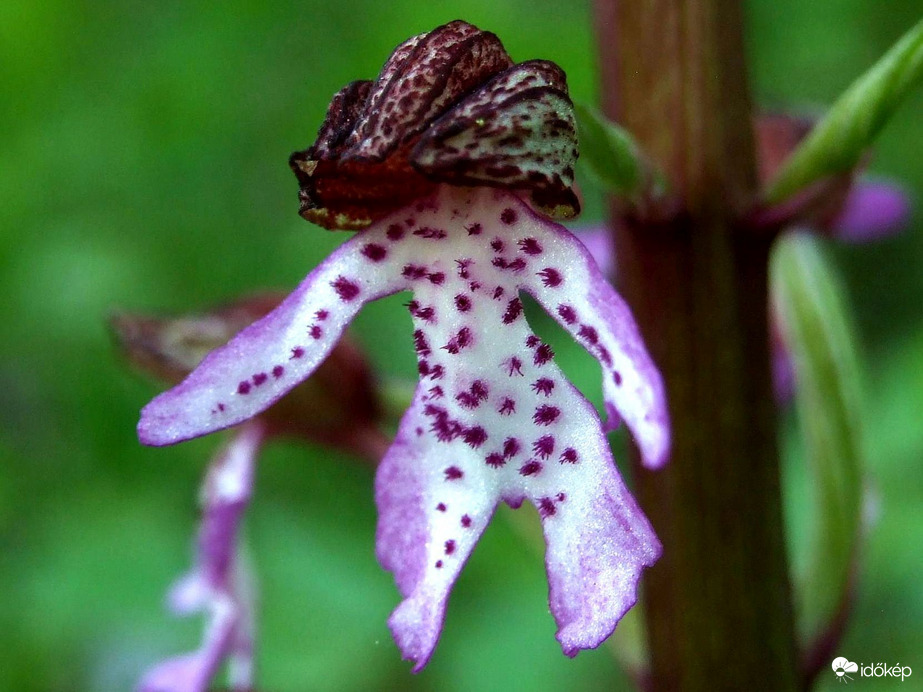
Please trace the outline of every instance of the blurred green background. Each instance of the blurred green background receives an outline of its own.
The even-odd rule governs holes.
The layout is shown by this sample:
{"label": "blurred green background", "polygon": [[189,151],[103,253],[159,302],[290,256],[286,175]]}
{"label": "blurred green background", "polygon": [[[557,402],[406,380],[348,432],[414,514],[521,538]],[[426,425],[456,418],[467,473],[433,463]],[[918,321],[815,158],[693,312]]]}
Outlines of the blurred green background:
{"label": "blurred green background", "polygon": [[[172,313],[195,310],[255,289],[291,287],[343,238],[309,226],[297,216],[296,183],[285,162],[290,152],[311,144],[332,93],[351,79],[372,77],[398,41],[459,16],[499,35],[514,58],[548,57],[566,68],[575,99],[594,101],[597,81],[590,6],[585,2],[471,0],[423,7],[409,0],[316,2],[66,2],[7,0],[0,5],[0,288],[4,308],[0,344],[0,652],[0,690],[128,690],[145,666],[197,643],[200,621],[173,619],[162,609],[164,590],[189,564],[199,479],[218,440],[213,437],[166,449],[141,448],[133,435],[138,411],[158,387],[127,370],[110,343],[104,321],[113,308]],[[247,532],[261,587],[259,679],[266,690],[603,690],[628,685],[608,645],[567,660],[554,640],[540,551],[500,512],[455,589],[441,643],[427,671],[411,677],[384,624],[398,597],[391,578],[375,564],[371,471],[331,451],[276,444],[263,457]],[[866,358],[869,473],[879,501],[879,519],[868,535],[857,606],[839,654],[855,661],[901,663],[923,677],[923,423],[923,218],[918,208],[905,234],[873,245],[831,248],[853,302]],[[752,81],[760,105],[819,107],[831,100],[923,14],[920,0],[842,0],[834,4],[763,0],[748,3]],[[923,187],[923,92],[916,92],[884,132],[870,170],[900,179],[919,201]],[[409,379],[414,371],[408,318],[397,297],[367,308],[355,329],[380,373]],[[793,550],[798,561],[808,500],[794,414],[785,410],[781,419]],[[597,370],[587,357],[562,343],[558,352],[577,381],[598,402]],[[588,222],[602,217],[601,195],[584,175]],[[834,689],[834,677],[821,673],[824,689]]]}

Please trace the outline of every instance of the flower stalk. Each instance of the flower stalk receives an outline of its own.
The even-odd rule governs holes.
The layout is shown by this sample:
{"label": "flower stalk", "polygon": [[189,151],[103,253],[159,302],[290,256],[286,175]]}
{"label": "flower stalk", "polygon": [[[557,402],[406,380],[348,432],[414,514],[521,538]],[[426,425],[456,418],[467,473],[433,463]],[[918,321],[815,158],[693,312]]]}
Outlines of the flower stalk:
{"label": "flower stalk", "polygon": [[722,0],[653,0],[643,3],[600,1],[597,7],[599,42],[603,48],[604,102],[608,115],[630,131],[682,201],[681,212],[666,221],[624,220],[615,227],[619,281],[667,383],[675,441],[669,466],[655,475],[635,464],[636,493],[664,545],[664,559],[650,571],[644,589],[651,663],[650,680],[654,689],[760,689],[771,670],[774,689],[794,689],[799,686],[794,625],[783,533],[774,404],[768,347],[767,270],[771,238],[743,231],[737,221],[757,192],[751,106],[745,67],[740,4]]}

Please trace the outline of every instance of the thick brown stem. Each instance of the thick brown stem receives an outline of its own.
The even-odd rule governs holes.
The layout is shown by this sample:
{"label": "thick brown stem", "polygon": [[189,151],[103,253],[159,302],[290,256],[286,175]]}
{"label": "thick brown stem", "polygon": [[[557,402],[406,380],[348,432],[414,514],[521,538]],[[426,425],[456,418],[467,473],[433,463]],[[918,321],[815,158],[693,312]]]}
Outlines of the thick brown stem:
{"label": "thick brown stem", "polygon": [[652,473],[635,465],[637,494],[664,544],[664,556],[645,578],[645,604],[651,656],[651,681],[657,690],[797,689],[799,680],[781,509],[774,406],[769,363],[767,316],[767,272],[770,239],[744,234],[735,223],[756,192],[750,103],[744,62],[741,7],[735,0],[624,0],[596,13],[613,21],[600,24],[599,43],[614,60],[618,71],[604,69],[604,103],[668,177],[671,188],[682,200],[683,214],[667,223],[621,222],[616,231],[620,284],[667,382],[675,445],[668,469]]}

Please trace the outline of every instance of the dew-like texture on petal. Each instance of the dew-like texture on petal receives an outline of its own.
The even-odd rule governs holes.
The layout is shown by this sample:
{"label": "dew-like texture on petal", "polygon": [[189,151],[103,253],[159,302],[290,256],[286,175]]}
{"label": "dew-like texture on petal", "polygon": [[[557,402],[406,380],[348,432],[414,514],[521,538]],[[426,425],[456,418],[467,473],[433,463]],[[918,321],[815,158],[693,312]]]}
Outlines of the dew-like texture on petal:
{"label": "dew-like texture on petal", "polygon": [[186,615],[206,610],[208,619],[200,648],[196,651],[167,659],[147,672],[138,687],[139,692],[205,692],[214,676],[225,661],[229,662],[231,682],[239,689],[250,688],[251,682],[253,644],[252,607],[248,583],[237,558],[240,522],[251,498],[256,458],[264,436],[263,424],[254,422],[243,427],[211,464],[202,492],[202,519],[197,540],[196,566],[175,584],[169,598],[171,609],[178,614]]}
{"label": "dew-like texture on petal", "polygon": [[429,434],[417,435],[416,431],[431,424],[420,406],[426,395],[418,390],[413,405],[404,417],[395,442],[380,464],[376,480],[376,501],[379,511],[377,554],[382,566],[394,573],[399,590],[405,599],[389,618],[389,626],[404,657],[415,662],[414,671],[420,671],[429,660],[441,632],[450,589],[493,514],[495,499],[491,492],[472,486],[473,478],[454,478],[449,470],[454,465],[440,462],[446,458],[446,445]]}
{"label": "dew-like texture on petal", "polygon": [[611,634],[618,621],[636,603],[638,583],[643,569],[654,564],[661,554],[661,545],[644,515],[619,477],[612,460],[607,442],[601,433],[585,442],[587,453],[581,479],[571,479],[566,501],[545,505],[549,498],[536,502],[540,513],[552,512],[543,524],[547,547],[545,563],[548,575],[550,608],[559,627],[557,637],[565,654],[572,656],[584,649],[596,647]]}
{"label": "dew-like texture on petal", "polygon": [[346,327],[365,303],[400,290],[408,285],[407,279],[381,262],[395,245],[387,238],[387,227],[379,227],[348,241],[312,272],[275,310],[240,333],[224,346],[212,352],[181,384],[157,397],[144,408],[138,427],[139,440],[148,445],[168,445],[238,424],[264,410],[313,372],[334,347]]}
{"label": "dew-like texture on petal", "polygon": [[[450,587],[500,501],[516,506],[525,498],[535,505],[546,527],[552,611],[559,626],[559,638],[567,654],[600,644],[634,600],[639,572],[658,558],[661,547],[647,521],[618,479],[597,412],[557,368],[552,349],[530,330],[518,292],[527,288],[554,312],[565,298],[580,319],[568,325],[606,365],[607,378],[619,366],[622,391],[610,397],[637,433],[647,454],[665,455],[667,431],[659,380],[643,349],[630,315],[620,302],[613,308],[601,304],[616,295],[591,286],[602,279],[595,267],[584,280],[572,273],[588,271],[589,255],[566,230],[534,214],[516,196],[500,190],[443,188],[435,203],[417,214],[404,240],[419,260],[393,268],[412,278],[414,295],[408,306],[413,319],[420,383],[394,444],[379,467],[375,488],[379,515],[377,549],[380,562],[393,572],[404,600],[388,621],[404,656],[422,668],[431,655],[439,635]],[[654,404],[633,401],[632,396],[653,398]]]}
{"label": "dew-like texture on petal", "polygon": [[849,242],[859,243],[872,241],[892,235],[902,230],[908,223],[911,205],[908,196],[898,185],[891,183],[859,180],[849,192],[839,215],[832,224],[832,232],[835,238]]}
{"label": "dew-like texture on petal", "polygon": [[648,354],[629,308],[607,281],[586,247],[564,228],[548,222],[523,205],[522,233],[531,234],[546,251],[535,256],[536,266],[524,279],[522,288],[528,292],[599,361],[603,372],[603,391],[611,428],[618,424],[618,416],[626,422],[641,452],[644,464],[650,468],[658,468],[668,461],[670,445],[669,419],[664,386],[659,372]]}

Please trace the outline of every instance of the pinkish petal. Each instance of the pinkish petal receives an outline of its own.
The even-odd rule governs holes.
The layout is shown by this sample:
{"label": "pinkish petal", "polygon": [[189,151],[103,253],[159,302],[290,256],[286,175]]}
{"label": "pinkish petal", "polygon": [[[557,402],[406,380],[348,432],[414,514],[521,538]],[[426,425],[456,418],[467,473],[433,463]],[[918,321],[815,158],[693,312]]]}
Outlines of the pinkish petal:
{"label": "pinkish petal", "polygon": [[[594,325],[597,358],[624,369],[624,389],[611,398],[630,422],[646,453],[659,459],[666,454],[666,412],[631,400],[631,394],[650,397],[663,408],[661,385],[626,309],[611,289],[592,286],[603,281],[584,248],[560,226],[536,217],[515,195],[499,190],[461,190],[445,187],[436,198],[415,209],[414,224],[403,245],[407,257],[419,257],[409,268],[415,294],[410,304],[421,381],[394,444],[379,467],[376,486],[379,521],[377,537],[378,557],[394,574],[404,600],[389,621],[401,651],[421,669],[429,658],[438,638],[451,586],[500,500],[516,506],[526,497],[537,507],[546,524],[553,611],[561,629],[561,641],[568,653],[600,643],[633,600],[635,583],[642,569],[659,556],[658,540],[617,477],[597,411],[567,380],[555,363],[551,348],[530,330],[518,292],[525,287],[543,298],[563,296],[581,311],[581,322],[572,326],[577,337],[590,342],[586,327]],[[582,563],[567,565],[567,554],[584,556]],[[644,415],[663,417],[647,426]],[[591,271],[585,279],[576,274]]]}
{"label": "pinkish petal", "polygon": [[654,564],[661,555],[661,546],[652,528],[615,471],[605,438],[600,434],[583,448],[587,451],[584,465],[579,469],[582,479],[569,479],[567,492],[555,493],[549,491],[541,498],[531,497],[542,517],[547,546],[546,565],[549,582],[549,604],[558,626],[557,637],[565,654],[572,656],[582,649],[594,648],[610,635],[621,618],[636,602],[638,583],[643,569]]}
{"label": "pinkish petal", "polygon": [[496,501],[492,492],[472,493],[471,482],[452,477],[446,470],[453,467],[438,463],[445,450],[445,445],[417,432],[430,424],[423,412],[423,398],[419,392],[404,418],[394,444],[381,462],[376,479],[376,500],[379,510],[377,538],[377,554],[382,566],[393,572],[399,589],[405,599],[389,618],[389,626],[404,657],[415,663],[414,672],[421,670],[430,658],[441,632],[449,591],[493,513]]}
{"label": "pinkish petal", "polygon": [[147,672],[138,687],[138,692],[202,692],[208,688],[208,684],[213,674],[206,657],[196,652],[166,660]]}
{"label": "pinkish petal", "polygon": [[166,660],[147,673],[138,688],[142,692],[204,692],[224,661],[230,661],[234,689],[249,689],[252,664],[252,609],[250,593],[237,556],[239,526],[251,494],[255,461],[264,436],[263,425],[253,422],[241,429],[210,466],[202,492],[203,515],[198,537],[196,567],[172,587],[169,599],[171,608],[181,615],[203,610],[208,612],[208,621],[200,650]]}
{"label": "pinkish petal", "polygon": [[216,597],[209,604],[209,621],[201,648],[195,652],[168,659],[147,672],[138,687],[138,692],[207,692],[210,682],[217,672],[233,646],[237,616],[237,607],[226,597]]}
{"label": "pinkish petal", "polygon": [[319,266],[273,311],[241,332],[227,344],[210,353],[182,383],[157,397],[144,408],[138,427],[139,438],[147,445],[167,445],[202,435],[240,423],[263,411],[296,385],[311,375],[333,348],[347,325],[365,303],[404,288],[407,281],[400,275],[383,270],[383,258],[388,254],[386,229],[379,227],[376,232],[359,233],[339,248]]}
{"label": "pinkish petal", "polygon": [[603,388],[610,429],[619,423],[615,412],[626,422],[640,448],[645,466],[656,469],[667,462],[670,445],[669,422],[664,385],[659,372],[648,354],[629,308],[606,280],[587,248],[565,229],[533,213],[523,205],[522,222],[515,232],[536,239],[543,251],[532,256],[534,267],[523,279],[522,286],[599,361],[603,372]]}
{"label": "pinkish petal", "polygon": [[580,242],[584,245],[603,274],[610,279],[614,276],[616,270],[615,253],[611,230],[604,225],[582,226],[573,226],[569,225],[568,228]]}
{"label": "pinkish petal", "polygon": [[895,234],[905,228],[909,220],[911,205],[908,195],[900,186],[889,182],[879,182],[861,179],[852,187],[845,200],[842,210],[831,226],[834,237],[849,242],[859,243],[872,241]]}

